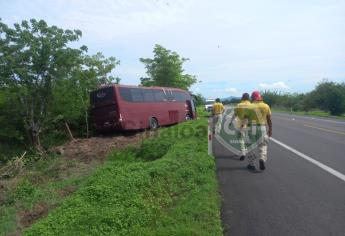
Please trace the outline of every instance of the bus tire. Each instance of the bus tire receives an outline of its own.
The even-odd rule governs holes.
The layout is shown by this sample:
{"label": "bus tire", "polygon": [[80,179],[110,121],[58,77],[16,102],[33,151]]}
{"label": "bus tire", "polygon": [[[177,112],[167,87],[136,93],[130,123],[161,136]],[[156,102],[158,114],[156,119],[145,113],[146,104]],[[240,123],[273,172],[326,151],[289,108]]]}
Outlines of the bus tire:
{"label": "bus tire", "polygon": [[152,116],[149,120],[149,128],[152,130],[157,129],[159,125],[157,119],[153,117]]}

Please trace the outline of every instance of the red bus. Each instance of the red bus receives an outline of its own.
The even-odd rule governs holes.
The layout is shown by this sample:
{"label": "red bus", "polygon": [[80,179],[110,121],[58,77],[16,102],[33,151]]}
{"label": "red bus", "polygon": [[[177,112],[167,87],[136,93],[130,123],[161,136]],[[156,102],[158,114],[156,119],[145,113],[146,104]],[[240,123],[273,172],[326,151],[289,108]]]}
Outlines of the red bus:
{"label": "red bus", "polygon": [[101,88],[90,93],[91,113],[91,119],[94,127],[97,131],[108,130],[135,130],[148,128],[153,129],[162,126],[182,122],[188,119],[196,119],[196,109],[191,94],[184,90],[175,88],[159,87],[147,87],[120,85],[109,85]]}

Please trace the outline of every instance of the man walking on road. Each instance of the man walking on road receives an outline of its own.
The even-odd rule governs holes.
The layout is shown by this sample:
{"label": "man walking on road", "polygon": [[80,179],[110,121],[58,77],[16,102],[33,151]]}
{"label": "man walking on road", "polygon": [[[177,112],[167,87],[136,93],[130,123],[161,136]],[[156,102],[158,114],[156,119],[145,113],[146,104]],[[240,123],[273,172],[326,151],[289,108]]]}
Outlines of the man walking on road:
{"label": "man walking on road", "polygon": [[247,93],[243,93],[241,100],[241,102],[236,105],[235,110],[235,114],[232,118],[232,119],[230,123],[236,118],[238,119],[239,125],[238,123],[239,131],[237,131],[237,136],[240,142],[240,148],[241,154],[240,159],[242,162],[245,158],[246,153],[245,138],[245,131],[247,127],[249,115],[249,110],[251,106],[251,104],[249,100],[249,94]]}
{"label": "man walking on road", "polygon": [[214,102],[212,110],[213,120],[213,125],[212,129],[214,135],[215,132],[215,128],[217,123],[220,119],[220,118],[224,111],[225,110],[223,104],[221,103],[219,98],[218,98],[215,100],[215,104]]}
{"label": "man walking on road", "polygon": [[[263,102],[261,95],[258,91],[254,91],[251,96],[252,100],[252,108],[251,117],[250,117],[252,125],[256,125],[256,128],[259,128],[262,133],[263,137],[259,142],[257,148],[256,147],[258,156],[255,155],[248,158],[249,163],[247,167],[250,170],[256,170],[254,163],[257,158],[259,159],[260,170],[265,170],[265,163],[267,160],[267,155],[268,141],[272,134],[272,130],[271,111],[269,105]],[[267,128],[267,124],[268,126],[268,131]]]}

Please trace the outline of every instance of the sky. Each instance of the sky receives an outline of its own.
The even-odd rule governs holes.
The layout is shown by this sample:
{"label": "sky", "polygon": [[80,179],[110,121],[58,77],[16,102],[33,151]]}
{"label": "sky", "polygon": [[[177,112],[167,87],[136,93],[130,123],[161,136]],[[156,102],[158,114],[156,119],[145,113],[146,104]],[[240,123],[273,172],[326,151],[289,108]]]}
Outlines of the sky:
{"label": "sky", "polygon": [[81,0],[0,0],[0,19],[11,27],[14,23],[33,18],[45,20],[49,25],[54,25],[66,29],[80,29],[84,35],[75,46],[86,45],[89,49],[89,54],[101,52],[106,56],[113,56],[120,60],[120,65],[111,73],[122,78],[121,83],[135,85],[139,84],[140,78],[145,76],[145,69],[139,58],[153,57],[152,51],[155,44],[159,44],[189,59],[184,65],[185,73],[196,75],[199,82],[190,89],[195,93],[200,93],[206,97],[218,97],[239,96],[244,92],[268,89],[283,92],[309,92],[324,78],[338,82],[345,82],[345,0],[339,0],[250,0],[234,1],[208,0]]}

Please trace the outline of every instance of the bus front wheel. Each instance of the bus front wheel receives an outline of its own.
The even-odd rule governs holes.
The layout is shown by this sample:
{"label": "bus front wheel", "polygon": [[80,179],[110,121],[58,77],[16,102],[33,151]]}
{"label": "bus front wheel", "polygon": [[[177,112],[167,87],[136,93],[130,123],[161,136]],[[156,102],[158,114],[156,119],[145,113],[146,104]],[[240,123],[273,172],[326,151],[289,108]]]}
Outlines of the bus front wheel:
{"label": "bus front wheel", "polygon": [[158,128],[158,122],[156,118],[151,117],[149,120],[149,128],[153,130]]}

